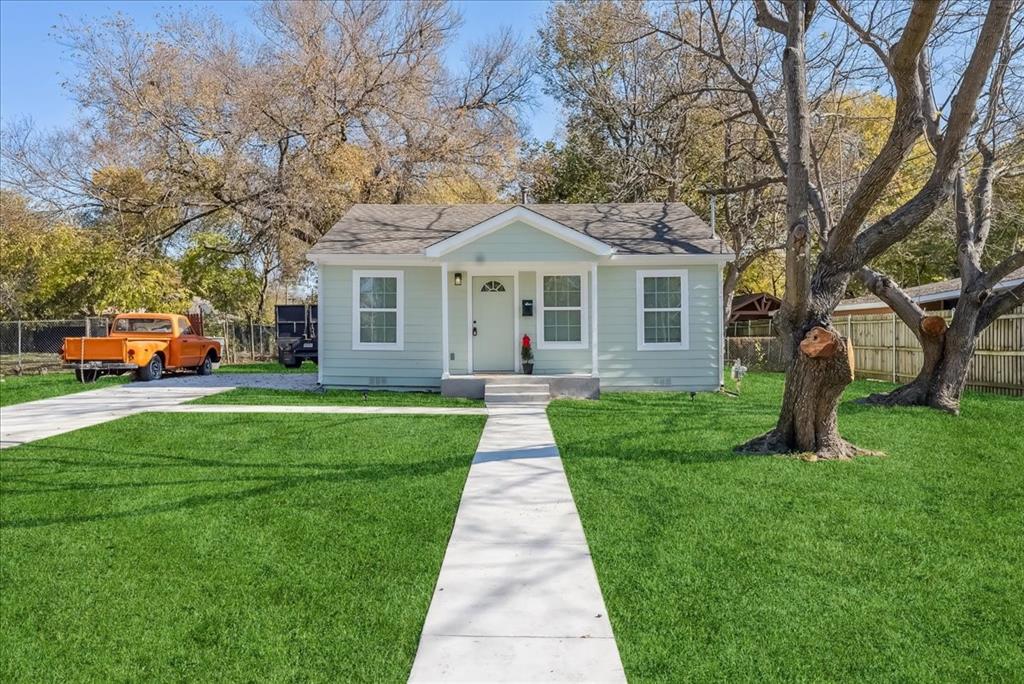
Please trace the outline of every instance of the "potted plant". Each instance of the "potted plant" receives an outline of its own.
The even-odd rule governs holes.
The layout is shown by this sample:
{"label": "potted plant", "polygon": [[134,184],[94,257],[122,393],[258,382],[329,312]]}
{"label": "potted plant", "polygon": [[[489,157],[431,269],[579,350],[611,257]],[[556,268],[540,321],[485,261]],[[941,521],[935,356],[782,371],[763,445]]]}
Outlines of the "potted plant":
{"label": "potted plant", "polygon": [[533,373],[533,362],[534,356],[529,335],[524,334],[521,343],[521,356],[523,373],[530,375]]}

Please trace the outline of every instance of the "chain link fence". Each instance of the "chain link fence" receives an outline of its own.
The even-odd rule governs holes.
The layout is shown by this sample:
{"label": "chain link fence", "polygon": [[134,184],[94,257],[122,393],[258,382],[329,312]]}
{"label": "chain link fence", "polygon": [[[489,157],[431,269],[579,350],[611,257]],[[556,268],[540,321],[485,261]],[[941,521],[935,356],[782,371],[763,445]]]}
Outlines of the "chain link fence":
{"label": "chain link fence", "polygon": [[[61,368],[61,348],[66,337],[107,337],[111,319],[107,317],[89,317],[75,319],[49,320],[0,321],[0,374],[30,374],[47,372]],[[204,319],[204,334],[220,340],[222,344],[222,363],[245,363],[277,360],[275,326],[232,316],[209,316]]]}

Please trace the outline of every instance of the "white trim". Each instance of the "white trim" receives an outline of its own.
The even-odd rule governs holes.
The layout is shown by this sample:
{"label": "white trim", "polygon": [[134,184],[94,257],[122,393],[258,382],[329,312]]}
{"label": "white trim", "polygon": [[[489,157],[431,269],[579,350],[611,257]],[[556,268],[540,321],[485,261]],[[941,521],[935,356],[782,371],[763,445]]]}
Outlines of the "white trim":
{"label": "white trim", "polygon": [[[685,268],[671,270],[636,270],[636,309],[637,351],[646,351],[689,350],[689,338],[688,319],[690,307],[688,293],[688,272]],[[681,341],[677,343],[645,343],[644,338],[644,291],[643,284],[644,278],[655,278],[658,277],[680,277],[680,309]],[[676,310],[674,309],[660,309],[664,310]]]}
{"label": "white trim", "polygon": [[442,286],[441,290],[442,308],[442,352],[443,356],[442,371],[442,378],[448,378],[450,374],[449,354],[449,295],[448,282],[449,276],[447,263],[443,262],[441,266],[441,272]]}
{"label": "white trim", "polygon": [[317,343],[317,379],[318,385],[323,385],[324,375],[324,364],[326,360],[324,353],[324,325],[326,306],[325,307],[324,293],[326,289],[324,283],[324,267],[321,265],[317,265],[317,323],[316,327]]}
{"label": "white trim", "polygon": [[550,219],[522,205],[517,205],[469,228],[426,248],[424,254],[429,257],[439,257],[503,228],[515,221],[522,221],[533,227],[586,251],[599,256],[609,256],[615,251],[612,246]]}
{"label": "white trim", "polygon": [[[615,254],[606,260],[610,265],[617,266],[635,265],[639,266],[646,265],[668,267],[677,265],[682,266],[723,264],[734,261],[736,257],[732,254],[658,254],[650,255],[628,254]],[[599,263],[605,263],[604,259]]]}
{"label": "white trim", "polygon": [[[315,253],[307,255],[307,259],[313,264],[374,267],[423,267],[438,266],[441,260],[421,254],[391,254]],[[680,266],[724,264],[735,260],[735,255],[729,254],[612,254],[607,256],[596,256],[597,263],[618,266]],[[500,268],[512,266],[525,270],[533,270],[546,264],[561,263],[559,262],[540,262],[504,261],[491,263]],[[463,270],[480,264],[473,262],[449,261],[451,270]]]}
{"label": "white trim", "polygon": [[725,331],[723,281],[723,268],[720,263],[717,268],[718,313],[717,317],[718,323],[718,367],[719,387],[724,389],[724,345]]}
{"label": "white trim", "polygon": [[597,264],[593,263],[590,270],[591,280],[590,286],[591,288],[591,316],[590,320],[591,328],[591,338],[592,361],[591,377],[599,377],[598,328],[598,271]]}
{"label": "white trim", "polygon": [[[566,267],[560,268],[556,265],[551,265],[555,270],[536,270],[537,299],[535,306],[537,310],[537,349],[549,349],[576,350],[588,348],[589,338],[589,293],[587,272],[580,268]],[[544,329],[544,300],[543,279],[547,276],[576,276],[580,278],[580,304],[579,309],[581,313],[581,340],[571,342],[557,341],[549,342],[545,340]],[[578,307],[551,307],[552,310],[576,310]]]}
{"label": "white trim", "polygon": [[520,300],[519,287],[519,269],[513,270],[513,316],[514,338],[515,341],[513,346],[514,362],[513,368],[516,373],[522,373],[521,362],[520,329],[519,302]]}
{"label": "white trim", "polygon": [[463,285],[466,289],[466,373],[473,376],[473,271],[467,269],[463,274]]}
{"label": "white trim", "polygon": [[[376,350],[399,351],[404,350],[404,272],[399,270],[386,271],[380,270],[352,270],[352,350]],[[396,343],[362,343],[359,338],[360,328],[359,322],[361,310],[359,306],[360,278],[396,278],[397,299],[396,318]]]}

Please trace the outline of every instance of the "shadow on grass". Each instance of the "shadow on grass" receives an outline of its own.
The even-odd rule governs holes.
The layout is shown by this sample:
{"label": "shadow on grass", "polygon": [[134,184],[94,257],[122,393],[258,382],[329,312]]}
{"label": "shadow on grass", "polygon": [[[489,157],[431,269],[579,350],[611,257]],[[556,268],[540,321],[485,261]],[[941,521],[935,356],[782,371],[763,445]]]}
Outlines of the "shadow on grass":
{"label": "shadow on grass", "polygon": [[[0,529],[29,528],[56,525],[89,523],[178,511],[220,503],[242,501],[256,497],[274,494],[299,486],[347,482],[378,482],[396,478],[427,477],[469,465],[472,454],[460,454],[434,460],[400,464],[390,463],[372,463],[347,467],[315,467],[327,471],[309,474],[284,473],[279,476],[257,475],[226,478],[200,478],[159,482],[89,483],[70,483],[65,486],[45,486],[33,489],[20,488],[16,491],[21,494],[132,489],[203,484],[225,484],[260,482],[267,484],[235,491],[199,494],[169,501],[156,503],[129,510],[113,511],[92,514],[26,518],[0,521]],[[275,464],[274,469],[309,469],[311,464]],[[16,482],[40,484],[44,482],[5,478],[5,482]],[[12,495],[15,491],[5,490],[3,496]],[[197,461],[197,465],[205,465],[204,461]]]}
{"label": "shadow on grass", "polygon": [[[388,449],[371,451],[348,453],[351,446],[339,441],[335,458],[322,461],[280,461],[253,459],[249,452],[254,449],[265,459],[268,447],[260,438],[210,445],[195,455],[182,454],[179,449],[121,449],[72,443],[70,438],[60,437],[37,443],[24,444],[4,454],[4,472],[0,482],[0,497],[11,497],[147,490],[165,499],[129,509],[82,514],[50,515],[0,520],[0,529],[25,528],[96,522],[184,510],[226,502],[243,501],[309,485],[364,482],[372,483],[397,479],[430,477],[459,468],[468,468],[474,453],[440,453],[444,456],[415,461],[387,460]],[[278,425],[273,429],[274,444],[301,445],[310,438],[309,425]],[[213,432],[245,420],[235,417],[209,421],[205,426]],[[230,491],[196,493],[183,497],[174,492],[181,488],[197,489],[203,487],[230,487]],[[375,416],[346,416],[336,423],[348,429],[354,423],[374,421]],[[148,473],[145,478],[116,482],[115,473]],[[125,428],[125,433],[138,434],[138,424]],[[116,438],[105,440],[116,444],[119,430],[112,424]],[[187,476],[161,480],[161,474]],[[238,460],[231,458],[232,450],[237,448]],[[324,450],[323,442],[314,449]]]}

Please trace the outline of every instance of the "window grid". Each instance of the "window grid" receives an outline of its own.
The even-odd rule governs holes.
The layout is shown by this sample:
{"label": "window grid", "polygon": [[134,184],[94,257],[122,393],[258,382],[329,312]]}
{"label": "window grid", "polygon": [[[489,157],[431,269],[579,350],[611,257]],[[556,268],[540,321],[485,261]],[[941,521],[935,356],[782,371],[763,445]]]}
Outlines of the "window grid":
{"label": "window grid", "polygon": [[401,313],[402,301],[401,289],[402,285],[400,272],[385,272],[363,271],[354,273],[354,312],[353,349],[402,349]]}
{"label": "window grid", "polygon": [[637,271],[638,335],[638,348],[651,350],[688,349],[684,303],[687,287],[685,271]]}
{"label": "window grid", "polygon": [[541,289],[541,303],[543,314],[539,347],[566,348],[582,348],[586,347],[585,298],[584,274],[556,274],[549,275],[539,274]]}

